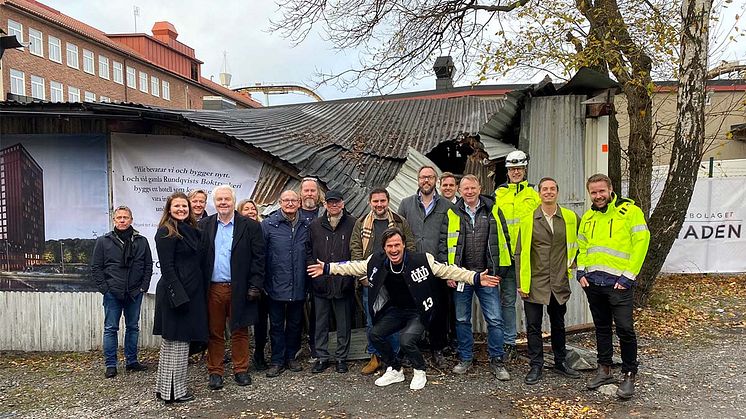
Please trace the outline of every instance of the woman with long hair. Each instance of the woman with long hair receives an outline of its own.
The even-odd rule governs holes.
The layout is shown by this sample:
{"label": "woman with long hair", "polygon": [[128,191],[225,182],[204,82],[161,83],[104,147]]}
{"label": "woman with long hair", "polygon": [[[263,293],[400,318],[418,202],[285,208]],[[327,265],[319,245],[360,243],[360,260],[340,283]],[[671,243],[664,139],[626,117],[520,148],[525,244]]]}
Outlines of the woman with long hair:
{"label": "woman with long hair", "polygon": [[259,222],[261,222],[261,217],[259,213],[258,208],[255,202],[249,199],[243,199],[237,204],[236,209],[241,215]]}
{"label": "woman with long hair", "polygon": [[199,257],[200,233],[197,229],[190,202],[184,193],[176,192],[167,199],[155,238],[161,274],[157,287],[153,334],[162,336],[156,384],[156,396],[167,403],[191,401],[195,396],[187,390],[187,370],[190,342],[208,342],[207,310],[205,288]]}

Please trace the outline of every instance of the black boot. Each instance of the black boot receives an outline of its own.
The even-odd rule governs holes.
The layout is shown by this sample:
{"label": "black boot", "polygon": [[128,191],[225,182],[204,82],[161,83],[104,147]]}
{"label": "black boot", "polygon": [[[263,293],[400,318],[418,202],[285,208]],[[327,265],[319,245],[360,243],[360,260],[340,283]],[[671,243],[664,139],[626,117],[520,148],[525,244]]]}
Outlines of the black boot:
{"label": "black boot", "polygon": [[618,389],[616,393],[617,396],[622,399],[627,400],[633,397],[635,392],[635,380],[636,374],[631,372],[626,372],[624,376],[623,380]]}
{"label": "black boot", "polygon": [[541,380],[542,376],[542,367],[538,366],[531,366],[529,373],[526,376],[524,380],[525,384],[532,385],[537,384]]}
{"label": "black boot", "polygon": [[616,381],[611,373],[611,367],[607,365],[599,365],[598,369],[597,374],[592,380],[587,383],[587,388],[592,390],[601,387],[602,385],[611,384],[615,383]]}

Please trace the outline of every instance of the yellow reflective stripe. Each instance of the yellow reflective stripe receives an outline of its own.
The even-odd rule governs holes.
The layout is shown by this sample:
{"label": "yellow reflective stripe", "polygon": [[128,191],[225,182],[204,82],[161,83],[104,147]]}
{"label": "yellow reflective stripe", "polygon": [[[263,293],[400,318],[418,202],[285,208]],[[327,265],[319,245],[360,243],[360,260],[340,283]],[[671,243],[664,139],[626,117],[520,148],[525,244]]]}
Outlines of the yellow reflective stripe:
{"label": "yellow reflective stripe", "polygon": [[643,224],[639,225],[637,225],[632,227],[631,229],[631,233],[634,233],[642,231],[647,231],[648,229],[647,225]]}
{"label": "yellow reflective stripe", "polygon": [[610,248],[602,246],[592,246],[587,249],[587,254],[590,255],[596,253],[602,253],[628,260],[630,258],[630,254],[625,252],[620,251]]}
{"label": "yellow reflective stripe", "polygon": [[579,240],[586,241],[587,243],[587,238],[581,233],[582,234],[578,234],[577,239]]}
{"label": "yellow reflective stripe", "polygon": [[520,218],[514,218],[512,219],[506,219],[506,224],[509,225],[518,224],[520,222]]}
{"label": "yellow reflective stripe", "polygon": [[608,273],[613,275],[620,276],[625,272],[620,269],[617,269],[609,266],[603,265],[592,265],[585,268],[585,272],[588,273],[596,271],[600,271]]}
{"label": "yellow reflective stripe", "polygon": [[453,210],[449,209],[447,214],[448,218],[447,251],[448,263],[452,265],[455,264],[456,249],[457,245],[460,228],[460,218]]}

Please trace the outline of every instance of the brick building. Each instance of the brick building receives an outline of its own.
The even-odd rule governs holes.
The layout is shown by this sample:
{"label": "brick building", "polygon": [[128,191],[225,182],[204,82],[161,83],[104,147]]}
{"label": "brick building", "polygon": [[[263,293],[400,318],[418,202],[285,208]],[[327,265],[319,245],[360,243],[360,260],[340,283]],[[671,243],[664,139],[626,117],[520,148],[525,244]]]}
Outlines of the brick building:
{"label": "brick building", "polygon": [[54,102],[130,102],[165,108],[188,109],[203,109],[205,100],[234,104],[238,109],[262,106],[250,97],[232,91],[201,76],[201,61],[196,58],[194,49],[178,41],[176,28],[170,22],[156,22],[150,35],[141,33],[125,34],[108,34],[64,14],[35,0],[0,0],[0,27],[28,46],[22,49],[6,51],[2,59],[2,75],[0,85],[3,100],[44,100]]}
{"label": "brick building", "polygon": [[16,144],[0,150],[0,269],[13,270],[21,270],[28,266],[40,263],[45,241],[44,231],[45,227],[44,212],[43,174],[41,167],[21,144]]}

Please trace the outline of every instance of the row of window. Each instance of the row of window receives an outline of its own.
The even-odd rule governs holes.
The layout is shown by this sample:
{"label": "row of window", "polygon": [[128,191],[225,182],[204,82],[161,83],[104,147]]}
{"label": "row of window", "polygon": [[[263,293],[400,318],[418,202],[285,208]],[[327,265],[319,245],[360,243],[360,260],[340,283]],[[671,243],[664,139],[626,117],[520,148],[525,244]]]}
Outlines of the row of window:
{"label": "row of window", "polygon": [[[17,95],[26,96],[25,76],[24,72],[10,68],[10,92]],[[40,100],[47,100],[45,82],[44,78],[35,75],[31,75],[31,97]],[[49,102],[64,102],[64,87],[62,83],[55,81],[50,81],[49,84],[50,89]],[[81,92],[79,88],[68,86],[67,102],[81,102]],[[83,101],[88,102],[96,102],[96,94],[88,91],[83,91]],[[111,102],[110,98],[103,95],[99,97],[99,102]]]}
{"label": "row of window", "polygon": [[[126,65],[126,79],[127,87],[141,91],[170,101],[170,83],[155,76],[148,77],[147,73],[139,71],[132,67]],[[122,63],[111,60],[111,69],[109,58],[99,54],[98,59],[98,76],[107,80],[111,79],[116,83],[124,85],[124,67]],[[34,55],[44,57],[43,44],[43,37],[42,32],[29,27],[29,52]],[[52,61],[62,64],[62,43],[60,39],[47,34],[48,42],[48,57]],[[80,69],[78,46],[66,41],[66,60],[67,66],[76,69]],[[86,49],[82,49],[83,60],[82,65],[84,72],[95,75],[95,53]],[[20,42],[24,41],[23,25],[8,18],[8,35],[15,35]],[[33,98],[40,98],[33,95],[34,88],[32,75],[32,94]]]}

